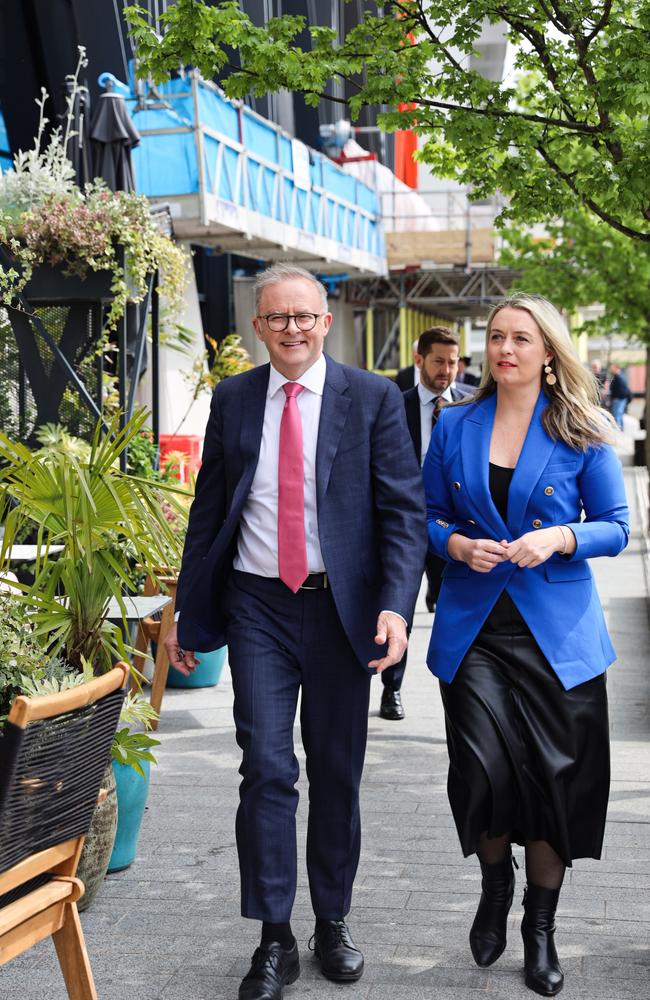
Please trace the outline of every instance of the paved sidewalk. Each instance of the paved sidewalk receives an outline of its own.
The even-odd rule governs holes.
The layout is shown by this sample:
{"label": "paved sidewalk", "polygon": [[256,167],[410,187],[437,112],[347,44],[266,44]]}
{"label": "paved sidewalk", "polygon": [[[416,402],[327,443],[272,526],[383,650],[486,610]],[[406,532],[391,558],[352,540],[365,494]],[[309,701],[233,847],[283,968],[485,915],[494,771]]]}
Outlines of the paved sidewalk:
{"label": "paved sidewalk", "polygon": [[[535,996],[523,986],[520,930],[522,870],[510,922],[510,946],[494,968],[480,971],[473,962],[466,939],[480,889],[476,863],[461,857],[445,794],[447,759],[438,687],[422,664],[432,621],[420,599],[403,693],[407,716],[402,723],[384,722],[377,715],[381,684],[374,680],[367,760],[363,788],[363,850],[350,919],[353,935],[366,954],[366,972],[358,985],[335,986],[322,978],[306,947],[313,921],[304,871],[304,844],[300,849],[300,881],[293,922],[301,950],[302,978],[284,993],[286,1000],[342,998],[346,1000],[476,1000],[485,994],[500,1000]],[[234,1000],[256,942],[258,926],[239,917],[238,877],[233,825],[237,796],[239,758],[231,720],[231,687],[228,680],[212,690],[169,691],[164,700],[160,751],[136,862],[128,871],[109,877],[83,922],[100,1000]],[[650,986],[650,636],[636,469],[625,469],[635,531],[629,547],[617,560],[595,560],[594,567],[619,661],[609,674],[613,763],[611,801],[603,861],[579,861],[568,875],[560,902],[558,943],[566,975],[566,1000],[649,1000]],[[0,999],[66,1000],[52,946],[48,941],[0,971]],[[306,811],[304,793],[299,810],[300,835],[304,841]]]}

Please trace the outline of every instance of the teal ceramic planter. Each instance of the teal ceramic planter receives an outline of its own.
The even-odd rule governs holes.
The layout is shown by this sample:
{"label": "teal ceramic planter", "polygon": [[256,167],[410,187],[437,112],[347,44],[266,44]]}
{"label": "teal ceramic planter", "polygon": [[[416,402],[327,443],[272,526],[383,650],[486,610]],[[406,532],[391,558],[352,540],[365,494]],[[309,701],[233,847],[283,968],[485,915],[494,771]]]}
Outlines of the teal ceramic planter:
{"label": "teal ceramic planter", "polygon": [[192,674],[188,678],[172,667],[169,670],[167,686],[177,688],[193,688],[213,686],[218,684],[226,660],[227,648],[225,646],[207,653],[199,652],[195,655],[200,663]]}
{"label": "teal ceramic planter", "polygon": [[139,835],[149,789],[150,775],[150,761],[140,761],[145,774],[143,778],[132,767],[113,761],[113,768],[116,783],[118,812],[117,819],[117,828],[113,850],[108,865],[108,872],[120,871],[130,866],[135,859]]}

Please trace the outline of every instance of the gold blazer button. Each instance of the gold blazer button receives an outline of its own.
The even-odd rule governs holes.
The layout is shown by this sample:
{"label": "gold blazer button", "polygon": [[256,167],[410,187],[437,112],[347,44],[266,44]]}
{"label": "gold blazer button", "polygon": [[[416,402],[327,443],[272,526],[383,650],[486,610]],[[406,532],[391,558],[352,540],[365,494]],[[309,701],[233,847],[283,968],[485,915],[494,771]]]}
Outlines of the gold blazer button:
{"label": "gold blazer button", "polygon": [[457,491],[461,491],[461,486],[460,482],[454,481],[452,484],[453,489]]}
{"label": "gold blazer button", "polygon": [[549,486],[545,487],[544,492],[547,496],[549,496],[553,495],[555,491],[553,487],[549,485]]}
{"label": "gold blazer button", "polygon": [[449,524],[445,521],[440,519],[437,519],[435,523],[444,528],[448,528]]}
{"label": "gold blazer button", "polygon": [[542,527],[542,521],[537,518],[532,521],[532,524],[533,528],[537,529]]}
{"label": "gold blazer button", "polygon": [[467,523],[470,525],[474,526],[476,525],[476,521],[472,519],[468,519]]}

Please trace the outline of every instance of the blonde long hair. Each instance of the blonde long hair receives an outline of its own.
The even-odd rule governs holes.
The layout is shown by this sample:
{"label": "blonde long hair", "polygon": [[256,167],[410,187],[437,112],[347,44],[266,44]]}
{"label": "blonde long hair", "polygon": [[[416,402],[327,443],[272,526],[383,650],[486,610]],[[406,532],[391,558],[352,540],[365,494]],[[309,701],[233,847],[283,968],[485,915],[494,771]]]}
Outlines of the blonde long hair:
{"label": "blonde long hair", "polygon": [[[616,428],[612,416],[600,407],[598,385],[592,374],[586,370],[578,358],[563,318],[555,307],[543,297],[522,292],[517,292],[493,306],[488,318],[486,336],[486,352],[495,316],[504,308],[520,309],[529,313],[538,326],[546,348],[553,356],[550,366],[556,377],[556,383],[549,386],[541,370],[541,386],[549,402],[542,415],[543,426],[552,440],[560,440],[575,450],[584,451],[590,446],[611,443],[615,440]],[[479,401],[495,393],[498,386],[486,364],[476,395],[467,399],[468,403]]]}

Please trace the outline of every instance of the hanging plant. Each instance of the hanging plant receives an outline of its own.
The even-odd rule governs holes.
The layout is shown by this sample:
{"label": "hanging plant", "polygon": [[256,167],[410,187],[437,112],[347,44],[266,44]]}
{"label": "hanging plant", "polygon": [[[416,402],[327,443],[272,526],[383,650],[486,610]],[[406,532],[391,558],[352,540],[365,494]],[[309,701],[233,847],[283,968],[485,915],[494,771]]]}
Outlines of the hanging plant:
{"label": "hanging plant", "polygon": [[188,274],[188,256],[152,221],[146,197],[132,193],[111,191],[102,180],[96,180],[81,189],[75,184],[73,167],[67,156],[67,146],[73,134],[71,130],[72,114],[80,70],[85,64],[85,50],[80,46],[78,68],[72,77],[65,128],[54,128],[47,143],[45,138],[48,121],[45,112],[48,94],[42,89],[39,106],[39,125],[33,149],[15,154],[13,169],[0,176],[0,242],[12,262],[7,266],[0,265],[0,304],[15,307],[17,295],[25,290],[35,267],[42,264],[60,267],[64,275],[86,277],[89,271],[108,271],[112,274],[111,288],[112,298],[105,329],[107,333],[115,328],[129,301],[138,302],[146,296],[148,276],[159,271],[159,291],[166,299],[169,314],[173,317],[180,310]]}

